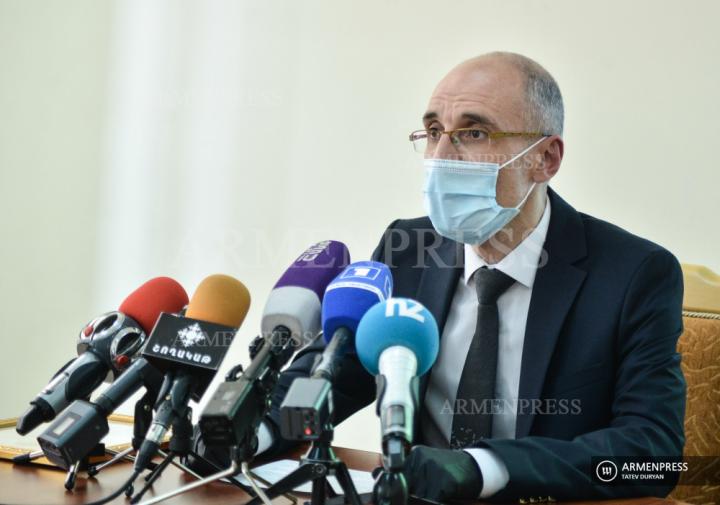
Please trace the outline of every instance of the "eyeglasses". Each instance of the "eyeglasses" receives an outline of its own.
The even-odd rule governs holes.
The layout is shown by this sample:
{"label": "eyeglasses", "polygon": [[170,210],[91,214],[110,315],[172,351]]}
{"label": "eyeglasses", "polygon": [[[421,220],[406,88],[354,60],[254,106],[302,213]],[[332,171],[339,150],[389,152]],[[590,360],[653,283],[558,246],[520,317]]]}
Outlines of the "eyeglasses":
{"label": "eyeglasses", "polygon": [[462,147],[469,150],[474,150],[490,145],[491,141],[494,140],[509,137],[525,137],[548,136],[552,134],[541,132],[489,132],[485,130],[476,128],[461,128],[447,131],[443,131],[436,128],[432,128],[427,130],[417,130],[412,132],[409,136],[409,140],[412,142],[415,152],[424,153],[429,149],[434,150],[441,139],[442,135],[447,134],[455,147],[458,148]]}

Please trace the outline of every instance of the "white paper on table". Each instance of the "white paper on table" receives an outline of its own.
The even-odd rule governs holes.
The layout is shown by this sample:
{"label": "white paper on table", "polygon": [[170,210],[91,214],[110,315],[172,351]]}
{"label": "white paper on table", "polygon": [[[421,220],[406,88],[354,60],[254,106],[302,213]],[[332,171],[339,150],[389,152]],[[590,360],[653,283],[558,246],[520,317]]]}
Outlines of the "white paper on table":
{"label": "white paper on table", "polygon": [[[283,459],[251,469],[253,473],[263,479],[273,484],[298,468],[299,464],[298,460]],[[374,485],[374,480],[371,473],[357,470],[349,469],[349,473],[357,491],[359,494],[372,492]],[[334,476],[328,476],[328,482],[334,491],[339,494],[343,493],[342,489]],[[311,493],[312,489],[312,483],[310,482],[296,488],[293,491],[300,493]],[[240,474],[234,478],[242,484],[249,486],[250,484],[244,475]],[[256,480],[258,487],[266,488],[267,486]]]}

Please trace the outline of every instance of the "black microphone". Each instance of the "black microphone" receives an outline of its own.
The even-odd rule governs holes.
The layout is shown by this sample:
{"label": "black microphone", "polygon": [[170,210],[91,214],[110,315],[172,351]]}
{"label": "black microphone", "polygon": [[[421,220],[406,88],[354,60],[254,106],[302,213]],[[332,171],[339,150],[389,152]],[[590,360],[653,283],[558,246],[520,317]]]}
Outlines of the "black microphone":
{"label": "black microphone", "polygon": [[179,311],[187,302],[188,298],[183,288],[175,281],[166,277],[158,277],[145,283],[128,296],[117,311],[104,314],[93,320],[81,331],[77,345],[78,357],[67,363],[31,402],[31,406],[18,420],[16,429],[19,434],[25,435],[44,422],[52,420],[74,400],[88,397],[104,381],[109,372],[117,377],[130,363],[143,346],[147,334],[152,328],[160,313],[164,311]]}
{"label": "black microphone", "polygon": [[136,457],[133,470],[139,473],[147,467],[156,453],[174,419],[185,417],[190,399],[198,402],[219,368],[237,330],[247,314],[250,304],[249,290],[239,281],[226,275],[212,275],[202,281],[190,301],[184,317],[162,313],[145,347],[143,357],[165,373],[154,418]]}
{"label": "black microphone", "polygon": [[[92,402],[77,399],[57,417],[37,439],[44,454],[50,461],[63,468],[68,468],[89,454],[109,432],[108,416],[144,385],[152,395],[157,396],[164,376],[143,357],[136,359],[131,366]],[[133,439],[133,445],[137,450],[139,444]]]}

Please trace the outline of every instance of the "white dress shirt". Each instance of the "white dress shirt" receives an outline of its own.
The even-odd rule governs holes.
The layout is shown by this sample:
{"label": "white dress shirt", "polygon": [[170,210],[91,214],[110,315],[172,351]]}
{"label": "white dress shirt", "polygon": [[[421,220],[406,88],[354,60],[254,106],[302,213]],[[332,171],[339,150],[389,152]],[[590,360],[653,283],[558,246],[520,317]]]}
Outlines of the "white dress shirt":
{"label": "white dress shirt", "polygon": [[[498,269],[517,281],[498,298],[499,328],[499,339],[495,397],[503,407],[501,413],[493,415],[492,438],[515,438],[518,393],[525,331],[533,284],[539,262],[543,261],[543,247],[550,219],[550,204],[547,198],[543,214],[538,224],[526,238],[498,263],[489,265],[473,251],[472,246],[464,245],[465,261],[464,270],[455,292],[440,343],[440,351],[436,362],[432,369],[425,400],[425,409],[448,442],[451,436],[454,405],[464,364],[475,330],[477,316],[478,300],[472,275],[483,266]],[[484,448],[473,448],[465,450],[475,458],[483,476],[483,488],[479,498],[488,498],[507,485],[509,478],[506,466],[491,450]]]}

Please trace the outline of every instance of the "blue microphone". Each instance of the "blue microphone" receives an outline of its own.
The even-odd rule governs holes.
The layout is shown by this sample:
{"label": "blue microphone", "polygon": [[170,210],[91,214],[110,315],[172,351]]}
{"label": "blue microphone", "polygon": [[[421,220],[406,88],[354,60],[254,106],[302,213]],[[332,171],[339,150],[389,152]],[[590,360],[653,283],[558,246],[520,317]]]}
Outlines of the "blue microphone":
{"label": "blue microphone", "polygon": [[322,325],[326,348],[313,370],[313,375],[319,376],[332,380],[338,358],[348,352],[354,352],[353,337],[363,316],[373,306],[388,299],[391,295],[393,285],[390,270],[385,264],[373,261],[360,261],[348,265],[326,288],[322,309]]}
{"label": "blue microphone", "polygon": [[418,377],[426,373],[435,362],[439,349],[439,336],[437,324],[432,314],[419,302],[406,298],[391,298],[370,308],[360,322],[357,328],[355,345],[359,360],[366,369],[378,379],[377,412],[381,419],[383,452],[391,467],[401,467],[406,452],[412,444],[414,412],[418,402]]}
{"label": "blue microphone", "polygon": [[387,299],[392,291],[392,278],[389,268],[382,263],[370,261],[363,261],[350,264],[328,284],[323,298],[321,320],[326,345],[322,353],[318,355],[309,377],[298,377],[291,384],[280,408],[280,430],[283,438],[290,440],[317,440],[325,433],[332,429],[332,402],[328,400],[331,395],[333,381],[338,371],[344,355],[354,349],[353,343],[355,332],[363,316],[370,308]]}

